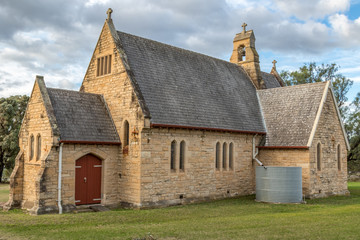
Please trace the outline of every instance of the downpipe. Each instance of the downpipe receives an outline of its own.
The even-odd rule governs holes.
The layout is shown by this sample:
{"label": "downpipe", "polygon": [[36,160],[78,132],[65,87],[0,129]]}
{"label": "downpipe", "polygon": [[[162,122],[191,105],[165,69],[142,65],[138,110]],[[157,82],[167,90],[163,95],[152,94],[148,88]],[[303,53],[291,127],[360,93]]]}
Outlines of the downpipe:
{"label": "downpipe", "polygon": [[258,151],[258,150],[255,145],[256,138],[257,134],[253,136],[252,143],[253,156],[253,160],[255,160],[259,165],[264,167],[265,170],[266,168],[261,161],[257,159]]}
{"label": "downpipe", "polygon": [[59,158],[58,175],[58,204],[59,214],[62,214],[63,209],[62,208],[62,203],[61,205],[62,199],[61,193],[62,187],[62,153],[63,143],[60,143],[59,154]]}

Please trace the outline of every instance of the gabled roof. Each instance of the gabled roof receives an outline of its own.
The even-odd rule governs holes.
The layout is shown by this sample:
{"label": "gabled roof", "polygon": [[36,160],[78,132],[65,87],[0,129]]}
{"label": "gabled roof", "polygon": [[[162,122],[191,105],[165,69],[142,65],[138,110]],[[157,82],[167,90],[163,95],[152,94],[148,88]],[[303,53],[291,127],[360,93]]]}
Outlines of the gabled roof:
{"label": "gabled roof", "polygon": [[261,75],[266,87],[266,89],[281,87],[280,83],[279,82],[275,76],[269,73],[263,72],[261,72]]}
{"label": "gabled roof", "polygon": [[265,146],[275,146],[296,147],[300,146],[307,147],[312,132],[314,128],[315,121],[324,96],[328,89],[328,82],[321,82],[319,83],[306,84],[300,85],[260,90],[258,92],[267,130],[266,141]]}
{"label": "gabled roof", "polygon": [[50,99],[58,127],[60,131],[60,141],[67,142],[79,142],[116,143],[120,143],[120,140],[113,122],[101,95],[60,89],[47,88],[48,95]]}
{"label": "gabled roof", "polygon": [[125,61],[132,75],[130,78],[136,91],[140,92],[149,111],[152,125],[190,126],[202,128],[257,132],[264,133],[265,129],[255,88],[243,69],[235,64],[204,55],[128,34],[118,31],[114,37],[120,50],[120,54]]}

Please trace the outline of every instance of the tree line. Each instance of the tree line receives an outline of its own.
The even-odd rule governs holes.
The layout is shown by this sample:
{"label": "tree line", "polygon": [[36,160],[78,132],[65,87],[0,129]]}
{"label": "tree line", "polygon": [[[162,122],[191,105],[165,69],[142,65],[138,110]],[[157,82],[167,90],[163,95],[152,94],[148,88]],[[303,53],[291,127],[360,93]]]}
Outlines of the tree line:
{"label": "tree line", "polygon": [[[331,81],[334,92],[337,102],[345,127],[350,144],[351,149],[348,154],[348,161],[355,160],[360,160],[360,92],[358,92],[354,100],[349,105],[347,95],[353,84],[353,81],[347,78],[338,72],[339,68],[338,64],[324,64],[318,65],[315,63],[307,63],[295,71],[282,71],[280,75],[287,86],[309,83]],[[0,183],[2,180],[3,169],[11,171],[14,167],[16,155],[19,151],[18,140],[18,136],[20,128],[26,109],[29,97],[25,95],[19,95],[6,98],[0,98]]]}

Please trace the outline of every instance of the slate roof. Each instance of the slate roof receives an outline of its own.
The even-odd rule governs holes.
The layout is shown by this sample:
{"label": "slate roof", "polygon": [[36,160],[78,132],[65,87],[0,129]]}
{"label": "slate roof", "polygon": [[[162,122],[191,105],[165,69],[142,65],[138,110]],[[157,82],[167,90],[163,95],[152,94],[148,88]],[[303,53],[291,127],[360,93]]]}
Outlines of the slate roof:
{"label": "slate roof", "polygon": [[281,87],[281,86],[279,82],[274,75],[270,74],[271,73],[261,72],[261,75],[267,89]]}
{"label": "slate roof", "polygon": [[120,47],[124,52],[133,76],[140,91],[150,112],[152,124],[161,124],[187,126],[245,131],[265,132],[265,129],[255,88],[243,69],[232,63],[217,59],[204,55],[117,31],[120,41]]}
{"label": "slate roof", "polygon": [[60,139],[67,141],[103,142],[120,142],[120,140],[108,111],[101,95],[60,89],[46,88],[53,108],[60,133]]}
{"label": "slate roof", "polygon": [[260,90],[258,92],[267,130],[266,141],[265,146],[306,146],[309,139],[312,128],[313,128],[316,116],[323,95],[326,82],[322,82],[320,83],[316,83],[285,87]]}

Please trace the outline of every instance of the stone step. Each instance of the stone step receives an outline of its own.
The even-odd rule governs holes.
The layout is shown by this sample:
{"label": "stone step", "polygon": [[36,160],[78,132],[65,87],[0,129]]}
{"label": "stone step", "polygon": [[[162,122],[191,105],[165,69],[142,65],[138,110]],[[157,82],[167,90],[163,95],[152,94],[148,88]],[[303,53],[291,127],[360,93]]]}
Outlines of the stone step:
{"label": "stone step", "polygon": [[104,206],[99,204],[94,204],[96,205],[80,205],[76,206],[76,211],[75,211],[76,213],[91,212],[99,212],[110,211],[110,209]]}
{"label": "stone step", "polygon": [[110,211],[110,209],[104,206],[100,205],[94,205],[90,206],[90,208],[91,209],[96,212],[99,212]]}

